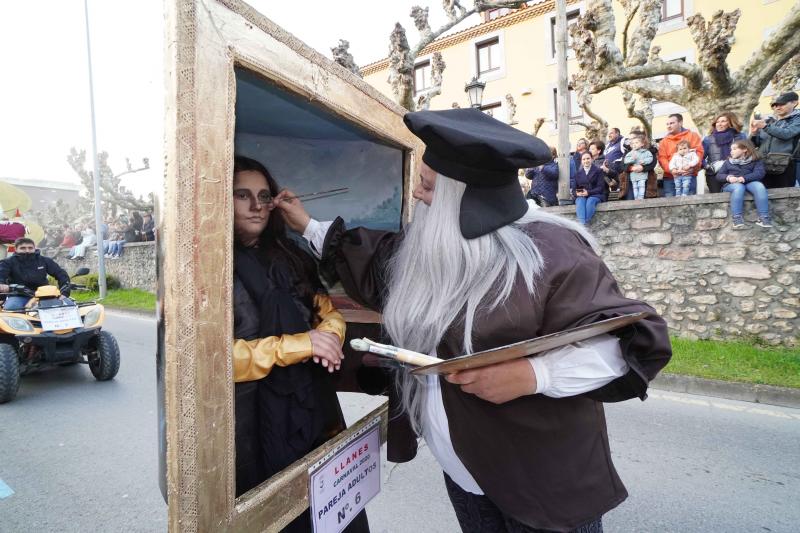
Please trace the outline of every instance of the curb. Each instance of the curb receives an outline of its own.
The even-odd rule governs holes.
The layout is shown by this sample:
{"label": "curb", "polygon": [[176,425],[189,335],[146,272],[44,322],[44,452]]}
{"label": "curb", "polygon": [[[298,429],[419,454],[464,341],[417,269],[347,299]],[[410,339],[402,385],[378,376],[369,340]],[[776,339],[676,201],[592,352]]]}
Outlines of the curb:
{"label": "curb", "polygon": [[106,313],[111,315],[124,316],[137,318],[156,319],[155,309],[152,311],[143,311],[130,309],[126,309],[110,307],[105,307]]}
{"label": "curb", "polygon": [[707,396],[800,409],[800,389],[788,388],[767,385],[732,382],[672,374],[660,374],[650,384],[653,389]]}

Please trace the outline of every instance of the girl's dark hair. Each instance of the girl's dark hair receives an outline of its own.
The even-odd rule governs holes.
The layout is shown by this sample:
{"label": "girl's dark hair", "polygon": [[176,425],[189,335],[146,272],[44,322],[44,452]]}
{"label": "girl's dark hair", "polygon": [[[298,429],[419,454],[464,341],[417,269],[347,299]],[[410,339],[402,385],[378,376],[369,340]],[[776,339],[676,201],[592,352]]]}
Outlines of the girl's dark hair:
{"label": "girl's dark hair", "polygon": [[[317,267],[313,259],[288,237],[285,221],[280,213],[274,210],[269,217],[268,224],[262,232],[259,239],[259,249],[264,259],[283,262],[287,266],[295,281],[295,286],[301,298],[308,308],[316,312],[313,300],[320,286],[318,279]],[[280,191],[278,184],[264,165],[253,159],[236,155],[234,159],[234,174],[244,171],[253,171],[258,172],[266,178],[270,193],[274,198]]]}
{"label": "girl's dark hair", "polygon": [[755,146],[750,140],[746,139],[740,139],[732,142],[732,146],[737,146],[741,149],[744,149],[748,151],[749,155],[752,159],[754,161],[761,159],[760,155],[757,148]]}

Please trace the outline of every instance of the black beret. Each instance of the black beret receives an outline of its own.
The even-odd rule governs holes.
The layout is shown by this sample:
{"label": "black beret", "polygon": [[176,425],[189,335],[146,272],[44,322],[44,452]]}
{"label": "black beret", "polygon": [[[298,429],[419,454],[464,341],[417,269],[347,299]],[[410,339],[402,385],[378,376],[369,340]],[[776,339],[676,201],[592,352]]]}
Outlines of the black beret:
{"label": "black beret", "polygon": [[518,169],[534,167],[553,160],[550,149],[543,141],[495,119],[476,109],[452,109],[440,111],[424,111],[407,113],[403,119],[408,128],[426,144],[426,151],[421,159],[433,170],[443,175],[468,184],[461,203],[459,219],[462,235],[468,239],[482,236],[519,219],[528,209],[517,176]]}

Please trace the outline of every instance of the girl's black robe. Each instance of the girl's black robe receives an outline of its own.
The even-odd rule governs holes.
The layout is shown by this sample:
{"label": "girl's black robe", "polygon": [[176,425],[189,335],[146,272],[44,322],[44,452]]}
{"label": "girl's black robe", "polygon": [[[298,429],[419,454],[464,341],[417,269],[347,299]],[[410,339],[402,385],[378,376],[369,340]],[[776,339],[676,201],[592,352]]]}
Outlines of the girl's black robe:
{"label": "girl's black robe", "polygon": [[[296,461],[346,428],[339,402],[327,369],[311,361],[282,367],[275,366],[265,378],[256,381],[235,383],[235,394],[236,496],[241,495]],[[247,340],[304,332],[312,329],[313,303],[307,302],[297,294],[296,285],[285,265],[279,261],[269,261],[255,249],[237,247],[234,251],[234,338]],[[310,517],[308,511],[299,516],[282,531],[289,533],[309,533],[311,529]],[[345,531],[352,533],[369,532],[366,515],[363,511],[351,523]],[[318,290],[323,290],[318,280],[313,280]]]}

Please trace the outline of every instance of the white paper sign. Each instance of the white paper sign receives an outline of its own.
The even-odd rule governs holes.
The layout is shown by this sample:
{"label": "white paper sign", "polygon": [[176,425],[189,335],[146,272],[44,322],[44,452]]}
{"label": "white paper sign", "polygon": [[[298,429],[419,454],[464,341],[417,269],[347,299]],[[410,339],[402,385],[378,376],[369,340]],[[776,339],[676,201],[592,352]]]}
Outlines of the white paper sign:
{"label": "white paper sign", "polygon": [[314,533],[340,533],[373,497],[379,493],[381,484],[380,465],[380,419],[376,418],[373,422],[356,434],[309,469],[309,493]]}
{"label": "white paper sign", "polygon": [[60,308],[42,309],[39,310],[39,317],[44,331],[62,330],[75,328],[84,326],[77,307],[58,307]]}

